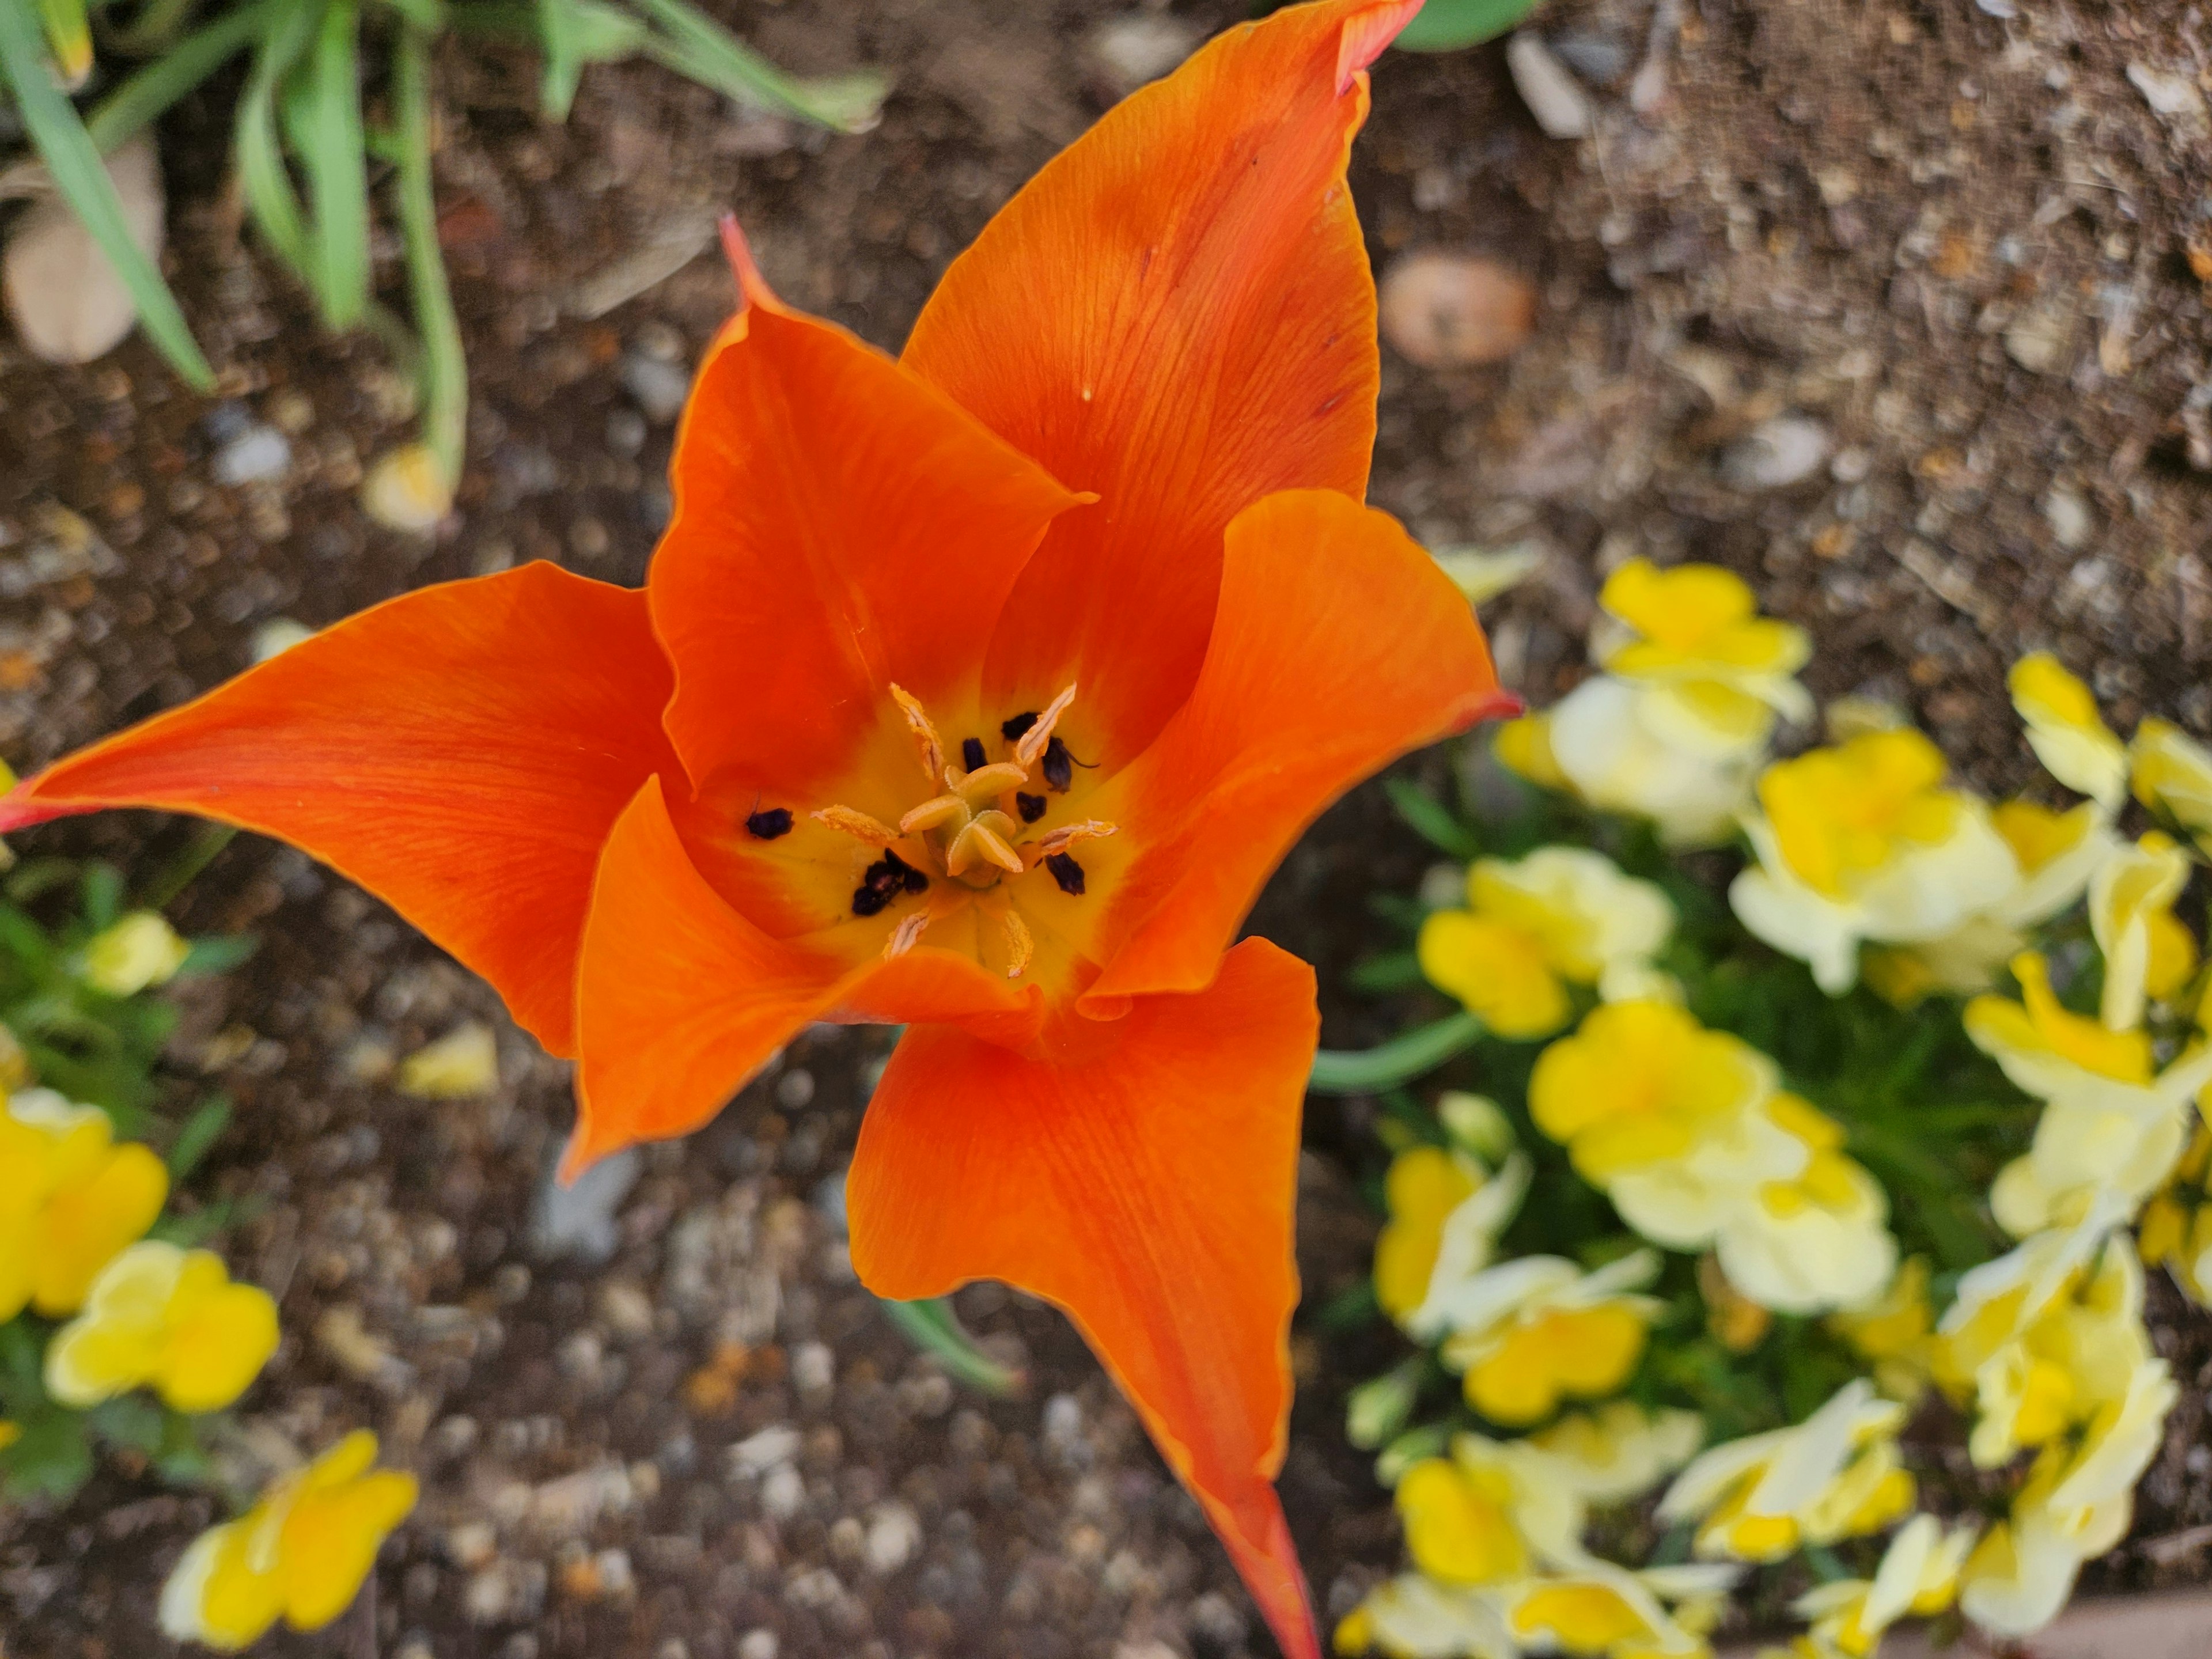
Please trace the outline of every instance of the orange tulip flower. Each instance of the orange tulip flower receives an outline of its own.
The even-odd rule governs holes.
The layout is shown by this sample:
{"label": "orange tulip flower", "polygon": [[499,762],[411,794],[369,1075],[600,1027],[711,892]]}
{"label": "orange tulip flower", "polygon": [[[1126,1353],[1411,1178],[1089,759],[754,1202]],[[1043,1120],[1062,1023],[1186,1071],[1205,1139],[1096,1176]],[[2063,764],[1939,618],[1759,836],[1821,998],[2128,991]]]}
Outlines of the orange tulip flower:
{"label": "orange tulip flower", "polygon": [[1373,289],[1344,173],[1372,61],[1419,0],[1323,0],[1231,31],[1115,109],[1020,192],[949,270],[897,362],[776,301],[731,236],[744,301],[701,368],[674,457],[676,513],[641,592],[535,566],[407,594],[330,629],[202,698],[61,761],[0,803],[0,830],[104,806],[191,811],[284,838],[376,892],[501,991],[518,1021],[578,1066],[580,1115],[567,1166],[704,1124],[775,1050],[812,1020],[907,1025],[866,1115],[848,1186],[854,1264],[876,1293],[910,1300],[993,1276],[1050,1299],[1076,1320],[1206,1511],[1287,1653],[1318,1654],[1310,1605],[1272,1480],[1285,1450],[1297,1119],[1317,1029],[1312,971],[1262,939],[1230,944],[1269,870],[1322,806],[1382,763],[1503,708],[1480,633],[1459,593],[1392,520],[1364,506],[1378,373]]}

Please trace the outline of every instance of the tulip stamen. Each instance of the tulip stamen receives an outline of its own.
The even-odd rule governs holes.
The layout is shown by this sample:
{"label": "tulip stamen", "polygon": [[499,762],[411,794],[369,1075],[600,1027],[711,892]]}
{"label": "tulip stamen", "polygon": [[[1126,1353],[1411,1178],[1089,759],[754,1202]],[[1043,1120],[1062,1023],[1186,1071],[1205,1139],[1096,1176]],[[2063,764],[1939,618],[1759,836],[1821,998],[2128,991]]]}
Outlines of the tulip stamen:
{"label": "tulip stamen", "polygon": [[884,824],[870,815],[845,806],[834,805],[815,811],[811,817],[832,829],[880,848],[888,848],[901,838],[901,832]]}
{"label": "tulip stamen", "polygon": [[883,954],[884,960],[893,960],[906,954],[914,948],[932,919],[928,911],[920,911],[902,918],[887,940]]}

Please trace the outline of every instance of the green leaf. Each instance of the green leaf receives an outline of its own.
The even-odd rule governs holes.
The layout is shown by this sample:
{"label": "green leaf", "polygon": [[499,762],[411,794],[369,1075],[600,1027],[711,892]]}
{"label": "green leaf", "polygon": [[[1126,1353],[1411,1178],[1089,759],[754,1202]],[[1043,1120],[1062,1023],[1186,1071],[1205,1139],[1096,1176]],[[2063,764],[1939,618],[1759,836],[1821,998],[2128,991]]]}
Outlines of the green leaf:
{"label": "green leaf", "polygon": [[1352,990],[1369,994],[1385,994],[1413,988],[1425,981],[1415,951],[1402,951],[1368,957],[1355,964],[1346,975],[1346,983]]}
{"label": "green leaf", "polygon": [[307,178],[313,209],[316,285],[325,324],[335,331],[349,329],[362,320],[369,296],[369,226],[365,147],[361,112],[357,9],[352,0],[331,0],[324,13],[313,52],[300,81],[299,125],[293,137]]}
{"label": "green leaf", "polygon": [[0,1454],[0,1489],[20,1498],[45,1498],[64,1502],[82,1488],[93,1474],[94,1459],[82,1415],[52,1407],[28,1413],[18,1421],[21,1437]]}
{"label": "green leaf", "polygon": [[435,459],[449,489],[459,481],[466,443],[467,376],[463,343],[439,245],[430,155],[432,140],[427,37],[412,24],[403,24],[394,48],[393,71],[395,125],[398,150],[397,188],[398,205],[416,325],[422,338],[418,373],[423,415],[422,441]]}
{"label": "green leaf", "polygon": [[179,976],[210,975],[226,972],[250,959],[258,949],[258,939],[251,935],[201,937],[191,940],[186,955],[177,969]]}
{"label": "green leaf", "polygon": [[1384,780],[1384,790],[1401,817],[1416,833],[1450,857],[1463,862],[1477,858],[1483,850],[1479,837],[1447,809],[1408,779],[1394,777]]}
{"label": "green leaf", "polygon": [[215,1095],[204,1101],[179,1128],[167,1156],[173,1182],[181,1183],[224,1133],[234,1117],[233,1103],[226,1096]]}
{"label": "green leaf", "polygon": [[946,1298],[916,1301],[878,1300],[889,1320],[917,1347],[938,1359],[950,1375],[986,1394],[1002,1398],[1018,1396],[1026,1390],[1026,1375],[1002,1365],[982,1351],[962,1325]]}
{"label": "green leaf", "polygon": [[275,0],[261,0],[260,3],[240,6],[163,51],[160,56],[119,84],[98,104],[86,118],[86,129],[101,154],[110,154],[206,80],[256,36]]}
{"label": "green leaf", "polygon": [[1367,1051],[1322,1051],[1316,1054],[1308,1086],[1314,1092],[1327,1094],[1373,1093],[1401,1084],[1431,1070],[1474,1045],[1483,1036],[1484,1027],[1472,1014],[1462,1012],[1407,1033]]}
{"label": "green leaf", "polygon": [[8,896],[19,903],[27,903],[79,876],[80,862],[72,859],[50,857],[25,861],[10,872],[5,889]]}
{"label": "green leaf", "polygon": [[131,295],[143,328],[177,374],[199,392],[212,392],[216,379],[158,268],[131,237],[117,191],[82,121],[51,78],[40,28],[25,0],[0,0],[0,75],[12,92],[19,114],[59,192],[84,225]]}
{"label": "green leaf", "polygon": [[88,1426],[101,1438],[118,1447],[150,1457],[161,1449],[167,1436],[166,1413],[158,1404],[143,1395],[133,1394],[105,1401],[85,1414]]}
{"label": "green leaf", "polygon": [[621,61],[647,49],[651,32],[635,15],[596,0],[536,0],[535,15],[544,61],[541,84],[541,109],[548,119],[566,121],[586,64]]}
{"label": "green leaf", "polygon": [[875,126],[889,83],[886,76],[871,70],[816,80],[786,76],[685,0],[636,0],[637,7],[663,31],[650,39],[647,48],[658,62],[744,103],[781,111],[837,131],[860,133]]}
{"label": "green leaf", "polygon": [[84,0],[35,0],[46,39],[64,84],[73,90],[82,86],[92,70],[93,49]]}
{"label": "green leaf", "polygon": [[260,39],[251,72],[240,94],[234,122],[234,151],[240,187],[258,229],[281,261],[312,289],[317,288],[313,263],[314,257],[303,211],[283,163],[277,135],[277,100],[288,76],[316,38],[322,9],[318,0],[305,0],[274,12],[271,26]]}
{"label": "green leaf", "polygon": [[1534,9],[1538,0],[1427,0],[1427,3],[1398,36],[1394,44],[1404,50],[1429,52],[1455,51],[1477,45],[1509,32]]}
{"label": "green leaf", "polygon": [[125,885],[121,873],[114,865],[100,860],[86,866],[81,878],[81,902],[87,922],[95,933],[112,926],[119,916]]}

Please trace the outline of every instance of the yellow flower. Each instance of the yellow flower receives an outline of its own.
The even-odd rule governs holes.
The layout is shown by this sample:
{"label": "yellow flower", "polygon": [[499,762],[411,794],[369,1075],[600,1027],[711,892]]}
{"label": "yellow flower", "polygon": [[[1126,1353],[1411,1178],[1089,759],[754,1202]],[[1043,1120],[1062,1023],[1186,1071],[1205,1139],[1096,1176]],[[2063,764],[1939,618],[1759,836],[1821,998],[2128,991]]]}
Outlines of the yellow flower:
{"label": "yellow flower", "polygon": [[1472,605],[1479,606],[1517,585],[1540,564],[1544,556],[1540,544],[1522,543],[1498,550],[1470,546],[1431,550],[1431,557]]}
{"label": "yellow flower", "polygon": [[1957,1596],[1962,1567],[1975,1543],[1975,1529],[1966,1525],[1947,1534],[1935,1516],[1914,1516],[1891,1540],[1872,1580],[1847,1580],[1822,1585],[1798,1598],[1792,1610],[1814,1621],[1811,1633],[1816,1650],[1833,1651],[1847,1659],[1871,1659],[1887,1629],[1907,1616],[1931,1617],[1950,1608]]}
{"label": "yellow flower", "polygon": [[1649,1413],[1633,1402],[1621,1399],[1586,1412],[1570,1413],[1528,1438],[1530,1443],[1552,1455],[1587,1499],[1600,1504],[1625,1502],[1638,1498],[1689,1461],[1700,1448],[1705,1431],[1703,1419],[1694,1412],[1668,1409]]}
{"label": "yellow flower", "polygon": [[1439,1310],[1452,1332],[1441,1350],[1444,1364],[1464,1374],[1463,1389],[1468,1405],[1496,1424],[1522,1427],[1551,1416],[1564,1397],[1601,1398],[1619,1391],[1642,1357],[1650,1322],[1664,1304],[1631,1292],[1656,1277],[1660,1264],[1656,1253],[1643,1249],[1587,1274],[1563,1257],[1527,1256],[1488,1269],[1458,1285]]}
{"label": "yellow flower", "polygon": [[95,989],[112,997],[128,997],[172,980],[183,964],[191,948],[157,911],[142,910],[129,913],[93,937],[84,948],[83,978]]}
{"label": "yellow flower", "polygon": [[1468,872],[1468,908],[1435,912],[1424,921],[1417,945],[1421,965],[1430,981],[1459,999],[1500,1036],[1529,1038],[1548,1035],[1567,1022],[1571,1012],[1566,985],[1632,986],[1650,976],[1649,960],[1665,943],[1675,921],[1673,905],[1656,885],[1626,876],[1601,854],[1583,848],[1541,848],[1519,861],[1481,859]]}
{"label": "yellow flower", "polygon": [[413,1475],[374,1469],[378,1448],[374,1435],[356,1431],[305,1469],[275,1484],[248,1514],[201,1534],[188,1549],[164,1587],[160,1605],[161,1628],[170,1637],[232,1652],[249,1646],[282,1619],[297,1631],[314,1631],[330,1625],[350,1606],[373,1567],[384,1540],[414,1508],[418,1486]]}
{"label": "yellow flower", "polygon": [[2019,867],[1984,803],[1964,792],[1943,787],[1947,765],[1936,747],[1917,730],[1877,730],[1766,768],[1756,785],[1761,811],[1745,823],[1759,860],[1730,885],[1730,902],[1745,927],[1774,948],[1808,962],[1822,989],[1838,995],[1855,982],[1861,941],[1911,944],[1940,939],[2011,892],[2019,881]]}
{"label": "yellow flower", "polygon": [[1446,1288],[1482,1271],[1492,1260],[1497,1237],[1510,1221],[1526,1189],[1529,1170],[1526,1158],[1510,1158],[1494,1177],[1467,1154],[1419,1146],[1397,1155],[1385,1178],[1385,1198],[1391,1217],[1377,1242],[1373,1273],[1377,1298],[1387,1315],[1417,1334],[1430,1335],[1439,1322],[1430,1305]]}
{"label": "yellow flower", "polygon": [[21,1437],[21,1426],[10,1420],[0,1419],[0,1450],[3,1450]]}
{"label": "yellow flower", "polygon": [[2016,711],[2026,724],[2028,742],[2051,777],[2110,811],[2117,808],[2126,794],[2129,774],[2128,751],[2103,721],[2091,690],[2048,653],[2034,653],[2015,662],[2007,681]]}
{"label": "yellow flower", "polygon": [[2118,1030],[2130,1030],[2142,1022],[2146,1000],[2172,1000],[2195,970],[2197,952],[2194,937],[2172,911],[2191,873],[2190,860],[2170,838],[2154,831],[2142,836],[2134,848],[2123,849],[2100,865],[2089,885],[2089,914],[2094,935],[2106,963],[2100,1014],[2106,1026]]}
{"label": "yellow flower", "polygon": [[2030,1152],[2002,1172],[1991,1196],[1999,1221],[2017,1236],[2074,1222],[2099,1198],[2119,1196],[2130,1210],[2160,1184],[2183,1148],[2192,1097],[2212,1080],[2212,1044],[2198,1043],[2160,1072],[2154,1072],[2150,1037],[2140,1030],[2116,1030],[2064,1007],[2051,990],[2043,957],[2025,952],[2011,963],[2022,993],[2019,1002],[1991,995],[1978,996],[1963,1012],[1966,1032],[2021,1090],[2046,1102]]}
{"label": "yellow flower", "polygon": [[[1559,1651],[1590,1659],[1654,1659],[1664,1654],[1685,1658],[1710,1652],[1702,1640],[1682,1627],[1665,1609],[1650,1582],[1656,1577],[1664,1581],[1669,1572],[1635,1574],[1606,1562],[1595,1560],[1570,1575],[1533,1579],[1516,1586],[1498,1598],[1515,1640],[1528,1651]],[[1711,1575],[1712,1567],[1692,1567],[1689,1573]]]}
{"label": "yellow flower", "polygon": [[1803,1424],[1723,1444],[1694,1459],[1670,1486],[1656,1511],[1662,1522],[1699,1521],[1695,1547],[1699,1555],[1763,1563],[1782,1559],[1807,1544],[1824,1544],[1883,1529],[1911,1509],[1916,1486],[1899,1460],[1894,1437],[1905,1415],[1903,1406],[1876,1398],[1870,1383],[1859,1378],[1848,1384]]}
{"label": "yellow flower", "polygon": [[265,1291],[251,1285],[233,1284],[221,1259],[211,1253],[148,1240],[131,1246],[112,1261],[93,1283],[83,1311],[56,1334],[46,1350],[44,1377],[48,1394],[63,1404],[82,1410],[141,1386],[151,1387],[172,1409],[191,1415],[217,1410],[233,1403],[251,1384],[278,1346],[276,1305]]}
{"label": "yellow flower", "polygon": [[1549,714],[1534,714],[1506,721],[1498,726],[1492,738],[1493,753],[1501,764],[1529,781],[1554,791],[1571,791],[1572,784],[1560,768],[1551,746]]}
{"label": "yellow flower", "polygon": [[1496,1468],[1467,1468],[1452,1458],[1426,1458],[1408,1469],[1396,1488],[1395,1498],[1412,1559],[1423,1572],[1444,1583],[1462,1586],[1499,1583],[1522,1576],[1531,1565],[1528,1551],[1514,1522],[1515,1494],[1509,1474]]}
{"label": "yellow flower", "polygon": [[468,1021],[409,1056],[400,1066],[398,1080],[401,1091],[424,1098],[453,1099],[472,1097],[489,1093],[498,1084],[496,1043],[492,1031],[480,1022]]}
{"label": "yellow flower", "polygon": [[2131,744],[2133,793],[2143,805],[2194,837],[2201,848],[2212,854],[2212,754],[2170,722],[2153,717],[2140,722]]}
{"label": "yellow flower", "polygon": [[1869,1173],[1840,1151],[1844,1137],[1840,1127],[1795,1095],[1778,1092],[1762,1109],[1802,1149],[1799,1167],[1789,1176],[1759,1183],[1724,1220],[1715,1238],[1719,1264],[1729,1283],[1753,1301],[1775,1312],[1802,1315],[1862,1305],[1877,1297],[1895,1271],[1898,1245],[1887,1229],[1887,1196]]}
{"label": "yellow flower", "polygon": [[2170,1187],[2148,1205],[2140,1217],[2138,1246],[2140,1257],[2147,1266],[2165,1266],[2179,1286],[2201,1306],[2212,1305],[2212,1203],[2208,1200],[2207,1170],[2212,1164],[2212,1133],[2200,1119],[2187,1149],[2174,1169]]}
{"label": "yellow flower", "polygon": [[1702,720],[1703,701],[1693,688],[1641,684],[1605,674],[1586,679],[1546,715],[1545,745],[1551,763],[1580,799],[1595,807],[1649,817],[1667,845],[1686,848],[1713,845],[1729,840],[1751,798],[1753,777],[1766,752],[1771,721],[1762,705],[1723,690],[1720,699],[1735,714],[1749,711],[1754,718],[1741,728],[1716,727]]}
{"label": "yellow flower", "polygon": [[72,1105],[52,1090],[22,1091],[0,1105],[0,1324],[29,1306],[49,1319],[76,1312],[95,1277],[125,1247],[142,1237],[158,1217],[167,1195],[167,1168],[148,1147],[134,1143],[115,1146],[109,1118],[96,1108]]}
{"label": "yellow flower", "polygon": [[1716,1255],[1708,1254],[1699,1258],[1697,1267],[1697,1284],[1706,1309],[1707,1331],[1731,1352],[1746,1353],[1763,1341],[1773,1326],[1772,1315],[1767,1309],[1747,1297],[1730,1283]]}
{"label": "yellow flower", "polygon": [[1826,1324],[1874,1365],[1875,1380],[1889,1396],[1910,1405],[1918,1400],[1928,1386],[1931,1368],[1934,1315],[1928,1297],[1929,1267],[1925,1259],[1913,1256],[1902,1263],[1882,1296],[1864,1307],[1831,1314]]}
{"label": "yellow flower", "polygon": [[1530,1111],[1540,1130],[1566,1146],[1577,1171],[1601,1188],[1622,1173],[1680,1158],[1707,1137],[1771,1096],[1777,1073],[1772,1060],[1731,1035],[1705,1030],[1685,1010],[1666,1001],[1638,1000],[1601,1006],[1586,1017],[1577,1033],[1552,1043],[1539,1058],[1528,1086]]}
{"label": "yellow flower", "polygon": [[1339,1624],[1334,1639],[1334,1650],[1345,1659],[1377,1650],[1394,1659],[1517,1659],[1518,1651],[1489,1590],[1449,1587],[1417,1571],[1401,1575],[1376,1587],[1354,1612]]}
{"label": "yellow flower", "polygon": [[1625,563],[1610,575],[1599,593],[1599,604],[1614,625],[1594,644],[1601,667],[1616,677],[1663,684],[1723,690],[1797,720],[1810,714],[1810,702],[1791,678],[1810,656],[1809,640],[1802,629],[1757,615],[1754,594],[1739,577],[1717,566],[1692,563],[1662,570],[1640,557]]}

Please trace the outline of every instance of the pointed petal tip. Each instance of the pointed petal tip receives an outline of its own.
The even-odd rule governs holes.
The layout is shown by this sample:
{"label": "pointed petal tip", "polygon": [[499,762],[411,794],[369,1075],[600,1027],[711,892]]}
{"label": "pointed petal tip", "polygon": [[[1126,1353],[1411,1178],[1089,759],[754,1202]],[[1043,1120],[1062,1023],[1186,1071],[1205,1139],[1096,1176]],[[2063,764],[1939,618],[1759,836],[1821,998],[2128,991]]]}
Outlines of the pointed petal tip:
{"label": "pointed petal tip", "polygon": [[718,221],[719,235],[726,256],[738,283],[743,308],[757,306],[767,310],[781,312],[786,309],[761,273],[736,214],[725,212]]}
{"label": "pointed petal tip", "polygon": [[1377,0],[1346,19],[1340,40],[1336,90],[1340,96],[1352,90],[1356,80],[1420,11],[1425,0]]}
{"label": "pointed petal tip", "polygon": [[39,779],[35,776],[18,783],[0,798],[0,835],[9,834],[70,815],[83,809],[37,799],[33,793]]}
{"label": "pointed petal tip", "polygon": [[[1322,1659],[1324,1650],[1309,1589],[1277,1492],[1272,1486],[1265,1486],[1234,1515],[1220,1499],[1202,1498],[1202,1506],[1216,1512],[1212,1518],[1237,1571],[1286,1659]],[[1260,1536],[1250,1536],[1244,1524],[1256,1519],[1261,1523]]]}

